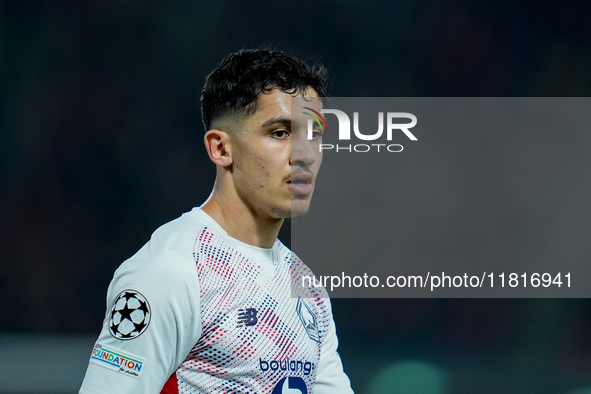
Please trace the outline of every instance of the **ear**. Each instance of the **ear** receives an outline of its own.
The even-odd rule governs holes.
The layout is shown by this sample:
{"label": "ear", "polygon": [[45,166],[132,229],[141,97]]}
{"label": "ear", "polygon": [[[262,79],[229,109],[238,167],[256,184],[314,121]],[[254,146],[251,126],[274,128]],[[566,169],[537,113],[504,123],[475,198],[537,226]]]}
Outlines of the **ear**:
{"label": "ear", "polygon": [[217,165],[224,168],[230,166],[233,162],[231,152],[230,135],[225,132],[220,130],[212,129],[205,134],[204,139],[205,146],[211,161]]}

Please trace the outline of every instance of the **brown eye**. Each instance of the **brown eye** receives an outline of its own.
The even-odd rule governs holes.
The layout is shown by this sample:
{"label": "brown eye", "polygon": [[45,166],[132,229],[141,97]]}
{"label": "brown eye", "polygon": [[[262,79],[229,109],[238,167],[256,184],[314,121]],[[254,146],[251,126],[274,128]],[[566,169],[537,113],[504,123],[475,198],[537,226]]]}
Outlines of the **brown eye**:
{"label": "brown eye", "polygon": [[279,139],[287,137],[288,135],[287,131],[283,130],[277,130],[270,134],[275,138],[279,138]]}

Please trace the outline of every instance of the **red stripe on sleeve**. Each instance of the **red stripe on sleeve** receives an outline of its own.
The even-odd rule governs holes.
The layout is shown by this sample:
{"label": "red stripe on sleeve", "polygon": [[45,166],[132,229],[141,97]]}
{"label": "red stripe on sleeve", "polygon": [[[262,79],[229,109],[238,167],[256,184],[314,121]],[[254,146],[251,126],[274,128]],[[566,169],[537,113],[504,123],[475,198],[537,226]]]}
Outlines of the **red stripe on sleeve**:
{"label": "red stripe on sleeve", "polygon": [[160,394],[179,394],[178,387],[178,385],[176,375],[176,371],[167,381],[162,389]]}

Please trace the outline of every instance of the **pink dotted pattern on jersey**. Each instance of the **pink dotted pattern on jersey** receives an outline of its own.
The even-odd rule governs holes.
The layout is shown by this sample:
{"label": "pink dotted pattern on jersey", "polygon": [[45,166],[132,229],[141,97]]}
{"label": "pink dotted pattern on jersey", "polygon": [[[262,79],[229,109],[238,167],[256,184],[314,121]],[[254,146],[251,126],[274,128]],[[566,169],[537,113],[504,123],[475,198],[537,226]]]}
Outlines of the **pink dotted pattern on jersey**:
{"label": "pink dotted pattern on jersey", "polygon": [[[326,303],[314,288],[305,293],[311,298],[291,298],[291,283],[296,278],[313,274],[304,263],[277,239],[273,248],[275,258],[272,267],[268,261],[262,266],[237,250],[208,228],[203,227],[196,238],[193,251],[200,283],[201,301],[202,335],[176,373],[179,393],[245,393],[272,394],[275,387],[282,378],[297,377],[303,379],[310,394],[314,385],[321,349],[322,340],[326,334],[329,322],[329,311]],[[318,332],[319,340],[308,332]],[[303,324],[308,323],[308,331]]]}

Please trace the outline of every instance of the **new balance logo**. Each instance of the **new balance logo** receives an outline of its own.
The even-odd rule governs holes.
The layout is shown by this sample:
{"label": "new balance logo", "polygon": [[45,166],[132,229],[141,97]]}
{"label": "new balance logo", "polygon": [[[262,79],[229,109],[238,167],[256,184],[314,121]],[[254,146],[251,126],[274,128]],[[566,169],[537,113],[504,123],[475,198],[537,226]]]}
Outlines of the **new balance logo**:
{"label": "new balance logo", "polygon": [[248,308],[244,309],[240,309],[238,312],[238,323],[237,327],[248,326],[252,326],[256,325],[258,321],[257,314],[257,310],[253,308]]}

